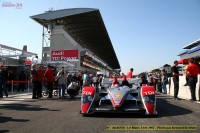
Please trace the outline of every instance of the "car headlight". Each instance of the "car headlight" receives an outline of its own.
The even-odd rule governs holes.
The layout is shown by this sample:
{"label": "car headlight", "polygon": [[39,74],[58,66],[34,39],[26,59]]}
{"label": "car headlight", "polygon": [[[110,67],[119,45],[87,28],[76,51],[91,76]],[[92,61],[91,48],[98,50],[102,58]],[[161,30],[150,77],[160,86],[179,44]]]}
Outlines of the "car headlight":
{"label": "car headlight", "polygon": [[88,101],[92,102],[93,101],[93,97],[92,96],[88,96]]}
{"label": "car headlight", "polygon": [[145,96],[144,98],[144,102],[149,102],[150,101],[149,97]]}
{"label": "car headlight", "polygon": [[145,103],[154,104],[155,100],[155,95],[151,95],[153,96],[144,96],[143,98]]}

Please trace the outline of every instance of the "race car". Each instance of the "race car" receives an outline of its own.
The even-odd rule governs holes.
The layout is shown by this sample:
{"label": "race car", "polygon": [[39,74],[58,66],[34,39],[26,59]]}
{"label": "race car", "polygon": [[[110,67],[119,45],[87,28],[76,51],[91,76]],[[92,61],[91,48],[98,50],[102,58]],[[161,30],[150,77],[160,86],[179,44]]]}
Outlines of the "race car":
{"label": "race car", "polygon": [[[153,86],[148,86],[145,84],[141,86],[140,85],[142,81],[140,78],[133,78],[127,79],[130,84],[132,84],[132,86],[119,86],[115,85],[113,86],[109,85],[111,84],[113,80],[112,78],[108,78],[103,80],[103,87],[99,89],[100,88],[95,88],[92,86],[88,86],[83,88],[82,92],[81,101],[81,113],[85,116],[97,112],[105,112],[126,113],[141,113],[147,115],[155,115],[157,114],[156,107],[156,101],[155,90]],[[123,79],[118,79],[119,83],[121,83]]]}

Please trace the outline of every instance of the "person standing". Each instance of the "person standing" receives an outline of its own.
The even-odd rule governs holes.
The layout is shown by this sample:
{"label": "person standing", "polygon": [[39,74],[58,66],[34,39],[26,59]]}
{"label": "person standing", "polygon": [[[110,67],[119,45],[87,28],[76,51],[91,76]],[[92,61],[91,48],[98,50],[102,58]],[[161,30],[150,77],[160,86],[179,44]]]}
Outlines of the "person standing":
{"label": "person standing", "polygon": [[157,91],[161,93],[162,93],[162,89],[161,78],[161,72],[158,72],[157,77]]}
{"label": "person standing", "polygon": [[47,65],[47,68],[44,74],[45,79],[46,77],[47,88],[49,92],[49,94],[48,98],[52,98],[53,96],[52,97],[53,89],[53,79],[54,75],[50,65]]}
{"label": "person standing", "polygon": [[[188,79],[187,72],[185,78],[186,76],[185,80],[186,78],[186,83],[182,86],[188,86]],[[189,64],[184,67],[185,71],[186,71]]]}
{"label": "person standing", "polygon": [[163,70],[162,75],[162,92],[165,94],[167,94],[167,90],[166,86],[168,83],[168,79],[167,74],[165,70]]}
{"label": "person standing", "polygon": [[69,86],[72,81],[72,75],[73,74],[69,73],[67,75],[67,88]]}
{"label": "person standing", "polygon": [[0,66],[0,98],[3,98],[3,91],[5,94],[7,98],[8,96],[8,94],[6,88],[6,84],[8,76],[8,74],[6,70],[5,71],[4,67],[2,63]]}
{"label": "person standing", "polygon": [[124,78],[122,77],[127,76],[123,73],[122,72],[121,78]]}
{"label": "person standing", "polygon": [[64,70],[64,67],[62,67],[62,69],[58,72],[56,77],[58,81],[59,94],[59,98],[63,98],[65,93],[67,81],[67,76]]}
{"label": "person standing", "polygon": [[37,79],[38,77],[36,69],[36,65],[34,63],[32,66],[31,75],[33,88],[32,93],[32,99],[38,99],[37,94]]}
{"label": "person standing", "polygon": [[89,86],[89,76],[86,70],[85,73],[83,75],[83,86]]}
{"label": "person standing", "polygon": [[154,73],[152,77],[153,79],[153,84],[155,91],[158,91],[157,84],[158,78],[157,73]]}
{"label": "person standing", "polygon": [[98,80],[99,80],[96,74],[93,78],[93,84],[95,88],[97,88],[99,87],[98,84],[99,86],[98,82],[99,84]]}
{"label": "person standing", "polygon": [[114,79],[111,86],[119,85],[118,86],[120,85],[117,79],[117,76],[114,76]]}
{"label": "person standing", "polygon": [[[200,75],[198,81],[199,79],[199,87],[198,90],[199,88],[198,93],[198,98],[199,98],[198,102],[200,102]],[[199,75],[200,73],[200,63],[199,65],[200,62],[196,62],[196,63],[199,68]]]}
{"label": "person standing", "polygon": [[131,68],[126,77],[128,78],[132,78],[133,77],[132,72],[133,74],[133,68]]}
{"label": "person standing", "polygon": [[149,86],[153,86],[153,78],[151,74],[149,74],[147,78],[148,82],[148,84]]}
{"label": "person standing", "polygon": [[9,70],[8,73],[8,81],[9,81],[7,85],[8,85],[8,91],[11,91],[12,89],[12,82],[10,81],[14,80],[14,75],[12,70]]}
{"label": "person standing", "polygon": [[89,83],[88,81],[89,86],[92,86],[93,82],[93,74],[89,74],[89,81],[88,79]]}
{"label": "person standing", "polygon": [[178,64],[178,61],[176,60],[175,59],[174,64],[172,68],[172,72],[174,85],[174,100],[180,100],[180,98],[178,98],[179,86],[179,76],[182,76],[182,74],[179,74],[178,67],[177,68]]}
{"label": "person standing", "polygon": [[37,94],[38,98],[41,98],[42,96],[42,89],[43,75],[44,77],[42,70],[42,66],[39,66],[37,72],[38,77],[37,82],[37,90],[38,88]]}
{"label": "person standing", "polygon": [[199,73],[199,65],[198,67],[195,63],[195,61],[192,57],[190,60],[189,58],[189,64],[186,70],[186,73],[188,77],[188,83],[191,93],[191,101],[196,101],[196,89],[197,77]]}
{"label": "person standing", "polygon": [[83,82],[83,72],[81,71],[78,75],[78,83],[80,88],[80,92],[82,92]]}

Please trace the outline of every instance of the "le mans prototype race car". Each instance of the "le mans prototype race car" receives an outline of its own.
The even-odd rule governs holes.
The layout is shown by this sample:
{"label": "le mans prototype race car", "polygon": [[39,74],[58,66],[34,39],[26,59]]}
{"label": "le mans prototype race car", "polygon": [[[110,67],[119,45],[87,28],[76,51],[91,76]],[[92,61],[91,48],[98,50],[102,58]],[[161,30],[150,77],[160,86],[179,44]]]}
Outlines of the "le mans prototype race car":
{"label": "le mans prototype race car", "polygon": [[[145,115],[155,115],[157,114],[156,107],[156,101],[155,90],[153,86],[149,86],[145,85],[140,86],[142,80],[138,78],[135,78],[127,79],[130,84],[132,84],[132,87],[124,86],[110,86],[113,80],[112,78],[108,78],[103,80],[103,86],[101,89],[95,88],[91,86],[84,87],[82,91],[81,102],[81,113],[85,116],[91,114],[95,112],[103,112],[124,113],[141,113]],[[121,83],[123,79],[118,79],[119,83]]]}

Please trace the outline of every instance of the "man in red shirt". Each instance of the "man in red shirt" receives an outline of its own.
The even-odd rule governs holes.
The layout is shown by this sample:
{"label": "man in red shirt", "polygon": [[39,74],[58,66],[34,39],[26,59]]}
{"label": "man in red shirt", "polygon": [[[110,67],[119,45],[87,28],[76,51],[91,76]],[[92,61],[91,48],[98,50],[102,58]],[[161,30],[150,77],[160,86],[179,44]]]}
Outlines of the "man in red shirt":
{"label": "man in red shirt", "polygon": [[43,75],[44,77],[42,70],[42,66],[39,66],[37,72],[37,77],[38,75],[37,82],[37,90],[38,88],[37,94],[38,98],[41,98],[42,96],[42,89]]}
{"label": "man in red shirt", "polygon": [[46,78],[47,88],[49,92],[49,94],[48,98],[52,98],[53,88],[53,79],[54,75],[52,69],[51,71],[51,66],[49,65],[47,65],[47,68],[44,74],[44,78]]}
{"label": "man in red shirt", "polygon": [[113,82],[112,81],[112,86],[119,85],[119,83],[116,76],[115,75]]}
{"label": "man in red shirt", "polygon": [[31,76],[33,88],[32,91],[33,91],[32,95],[32,99],[37,99],[38,98],[37,95],[37,90],[38,92],[37,87],[37,78],[38,78],[36,69],[36,65],[34,64],[32,65]]}
{"label": "man in red shirt", "polygon": [[189,58],[189,64],[186,70],[186,73],[188,77],[188,82],[191,93],[191,101],[196,101],[196,88],[197,78],[199,71],[199,65],[198,67],[195,63],[195,61],[192,57],[190,60]]}
{"label": "man in red shirt", "polygon": [[131,68],[126,77],[128,78],[132,78],[133,68]]}

